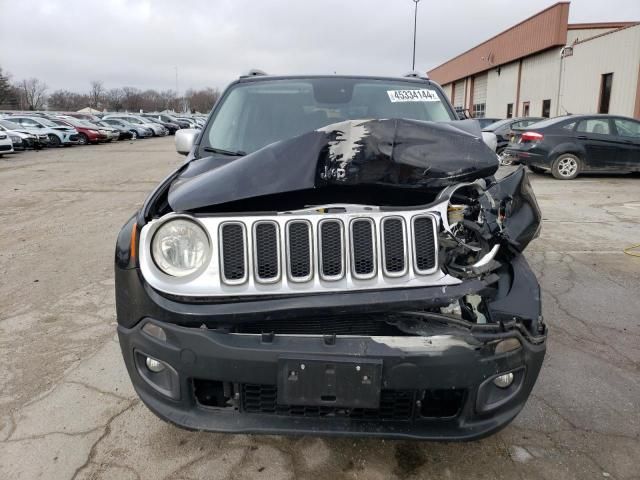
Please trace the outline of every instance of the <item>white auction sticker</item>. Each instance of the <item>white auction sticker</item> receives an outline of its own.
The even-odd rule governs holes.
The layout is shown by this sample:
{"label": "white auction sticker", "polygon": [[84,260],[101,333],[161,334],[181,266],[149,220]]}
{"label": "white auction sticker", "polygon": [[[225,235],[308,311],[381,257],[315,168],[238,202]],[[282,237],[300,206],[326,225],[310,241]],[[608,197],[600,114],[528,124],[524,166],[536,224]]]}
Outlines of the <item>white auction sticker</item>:
{"label": "white auction sticker", "polygon": [[387,93],[391,102],[439,102],[440,99],[434,90],[424,89],[413,89],[409,90],[388,90]]}

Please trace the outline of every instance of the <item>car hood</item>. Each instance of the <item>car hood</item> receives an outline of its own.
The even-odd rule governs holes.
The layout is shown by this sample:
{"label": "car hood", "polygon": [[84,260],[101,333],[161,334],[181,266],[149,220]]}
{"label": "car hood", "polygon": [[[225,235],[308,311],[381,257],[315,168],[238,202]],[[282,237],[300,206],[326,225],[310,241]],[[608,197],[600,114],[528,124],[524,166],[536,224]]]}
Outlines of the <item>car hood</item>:
{"label": "car hood", "polygon": [[381,120],[351,120],[330,125],[293,138],[274,143],[241,158],[213,156],[195,159],[186,164],[171,180],[168,196],[169,207],[178,212],[192,210],[253,197],[338,185],[345,186],[369,185],[402,189],[423,189],[431,191],[461,182],[471,181],[493,175],[498,167],[497,156],[483,142],[479,126],[474,121],[428,122],[400,119]]}

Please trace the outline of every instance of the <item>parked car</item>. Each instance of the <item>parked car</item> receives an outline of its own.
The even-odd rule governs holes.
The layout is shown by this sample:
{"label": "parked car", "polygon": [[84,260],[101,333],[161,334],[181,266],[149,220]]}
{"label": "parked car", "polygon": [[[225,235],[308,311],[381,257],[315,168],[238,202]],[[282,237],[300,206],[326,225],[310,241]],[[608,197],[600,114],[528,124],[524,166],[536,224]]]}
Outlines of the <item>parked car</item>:
{"label": "parked car", "polygon": [[484,130],[487,126],[492,124],[501,120],[502,119],[496,118],[488,118],[484,117],[482,118],[473,118],[480,124],[480,128]]}
{"label": "parked car", "polygon": [[5,154],[14,153],[13,144],[12,140],[8,134],[4,132],[0,132],[0,158]]}
{"label": "parked car", "polygon": [[58,120],[68,125],[73,127],[77,130],[79,139],[78,143],[81,145],[95,144],[107,141],[108,137],[107,132],[94,125],[83,120],[80,120],[73,117],[66,116],[58,118]]}
{"label": "parked car", "polygon": [[542,121],[530,126],[520,136],[517,142],[509,145],[506,150],[518,162],[528,166],[532,170],[539,173],[550,171],[556,179],[569,180],[586,173],[628,173],[640,171],[640,121],[631,118],[608,115],[570,115]]}
{"label": "parked car", "polygon": [[516,117],[502,120],[499,120],[484,127],[482,131],[494,133],[497,139],[497,147],[496,152],[500,155],[509,143],[516,140],[513,129],[523,128],[545,119],[541,117]]}
{"label": "parked car", "polygon": [[87,113],[71,112],[60,112],[57,114],[72,117],[73,117],[80,120],[83,120],[91,122],[96,122],[94,121],[101,119],[97,116],[92,114]]}
{"label": "parked car", "polygon": [[[33,149],[37,141],[37,136],[30,134],[21,132],[17,130],[13,130],[9,129],[4,126],[0,123],[0,133],[5,133],[9,136],[13,144],[14,151],[23,151],[27,149]],[[20,127],[16,125],[18,128]]]}
{"label": "parked car", "polygon": [[152,191],[143,206],[125,225],[118,236],[115,258],[115,285],[119,342],[128,372],[139,397],[158,417],[194,430],[273,434],[303,433],[434,439],[471,439],[485,436],[508,424],[524,406],[539,373],[545,352],[546,328],[542,318],[539,284],[521,252],[539,232],[541,215],[524,167],[497,181],[498,158],[482,141],[477,121],[459,122],[442,88],[427,79],[332,76],[260,77],[241,77],[226,89],[201,132],[188,129],[176,132],[176,148],[187,161]]}
{"label": "parked car", "polygon": [[30,128],[10,121],[8,118],[0,119],[0,126],[1,126],[8,131],[27,136],[22,140],[26,140],[27,148],[32,148],[38,150],[49,145],[49,138],[47,134],[41,132],[41,130],[37,128]]}
{"label": "parked car", "polygon": [[133,135],[130,130],[123,126],[113,125],[101,120],[93,122],[93,123],[98,126],[108,131],[114,132],[114,136],[116,133],[118,137],[114,137],[115,140],[122,140],[131,139]]}
{"label": "parked car", "polygon": [[55,124],[45,117],[33,116],[25,116],[15,115],[10,117],[10,121],[33,130],[36,130],[47,135],[49,141],[48,146],[52,147],[73,145],[79,143],[80,137],[79,133],[73,126],[67,125],[63,126]]}
{"label": "parked car", "polygon": [[184,120],[179,119],[174,116],[169,114],[159,113],[149,113],[144,115],[150,118],[156,118],[161,121],[164,122],[176,124],[181,128],[190,128],[191,123]]}
{"label": "parked car", "polygon": [[149,137],[153,136],[153,131],[142,124],[134,124],[120,119],[106,117],[101,121],[109,125],[120,128],[125,129],[129,131],[132,139],[143,138]]}
{"label": "parked car", "polygon": [[168,131],[161,125],[143,117],[137,115],[125,114],[109,114],[104,117],[104,119],[117,119],[126,121],[133,124],[138,125],[145,127],[149,129],[153,132],[153,136],[164,136],[168,134]]}
{"label": "parked car", "polygon": [[170,122],[166,122],[159,119],[155,116],[148,114],[141,114],[142,117],[146,119],[156,123],[163,126],[167,130],[169,135],[174,135],[176,131],[180,129],[180,126],[176,123]]}
{"label": "parked car", "polygon": [[199,124],[193,119],[185,117],[178,117],[179,120],[188,124],[187,128],[196,129],[200,129],[203,127]]}

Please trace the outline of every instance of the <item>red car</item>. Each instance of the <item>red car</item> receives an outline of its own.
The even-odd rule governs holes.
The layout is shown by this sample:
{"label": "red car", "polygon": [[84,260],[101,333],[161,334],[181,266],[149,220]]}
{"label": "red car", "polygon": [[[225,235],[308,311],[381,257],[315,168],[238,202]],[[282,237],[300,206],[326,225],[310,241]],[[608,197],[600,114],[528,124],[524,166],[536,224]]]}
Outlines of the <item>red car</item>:
{"label": "red car", "polygon": [[79,145],[86,145],[91,143],[95,144],[107,141],[108,137],[105,131],[87,121],[81,120],[74,118],[67,117],[63,118],[58,118],[57,120],[73,127],[78,131],[79,137]]}

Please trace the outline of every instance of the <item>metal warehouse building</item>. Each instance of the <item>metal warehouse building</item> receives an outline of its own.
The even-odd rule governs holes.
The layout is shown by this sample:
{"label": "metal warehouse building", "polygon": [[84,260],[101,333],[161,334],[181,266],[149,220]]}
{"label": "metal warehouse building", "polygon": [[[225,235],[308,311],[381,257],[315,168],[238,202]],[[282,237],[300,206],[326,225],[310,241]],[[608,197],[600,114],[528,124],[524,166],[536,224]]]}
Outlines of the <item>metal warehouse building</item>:
{"label": "metal warehouse building", "polygon": [[568,24],[570,2],[560,2],[546,9],[428,72],[429,76],[443,86],[457,110],[467,110],[471,116],[505,118],[520,116],[555,116],[567,113],[609,113],[640,118],[640,22],[623,22]]}

